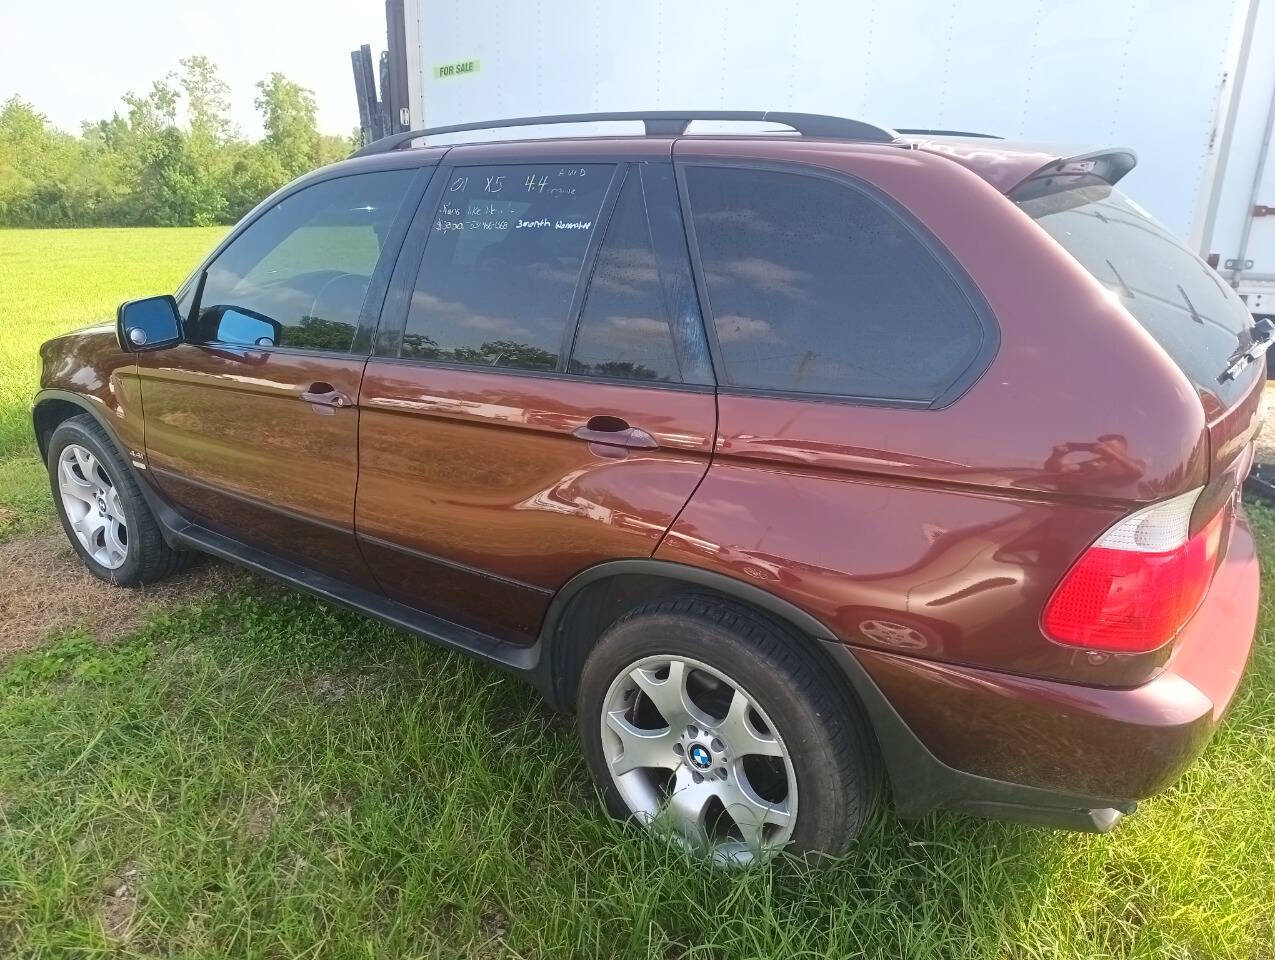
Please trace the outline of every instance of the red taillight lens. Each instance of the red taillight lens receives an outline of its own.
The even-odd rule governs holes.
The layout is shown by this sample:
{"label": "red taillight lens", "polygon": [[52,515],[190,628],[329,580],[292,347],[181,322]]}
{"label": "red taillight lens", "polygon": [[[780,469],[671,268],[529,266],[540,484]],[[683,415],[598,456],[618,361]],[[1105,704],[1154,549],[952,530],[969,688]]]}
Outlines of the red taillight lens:
{"label": "red taillight lens", "polygon": [[1152,650],[1171,640],[1197,609],[1207,590],[1216,567],[1225,511],[1221,511],[1193,537],[1187,534],[1191,511],[1199,494],[1198,490],[1135,513],[1110,529],[1078,559],[1061,581],[1046,607],[1041,623],[1047,635],[1059,643],[1112,652],[1142,652]]}

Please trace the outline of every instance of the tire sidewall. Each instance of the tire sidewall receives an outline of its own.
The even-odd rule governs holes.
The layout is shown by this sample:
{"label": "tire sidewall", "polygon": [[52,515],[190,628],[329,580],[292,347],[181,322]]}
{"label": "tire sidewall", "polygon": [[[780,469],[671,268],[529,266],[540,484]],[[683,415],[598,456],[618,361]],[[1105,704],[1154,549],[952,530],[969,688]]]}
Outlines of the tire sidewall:
{"label": "tire sidewall", "polygon": [[[862,828],[870,802],[841,778],[828,725],[848,722],[848,718],[823,717],[801,692],[800,686],[785,666],[739,638],[732,631],[696,618],[654,613],[623,620],[606,632],[584,665],[577,703],[577,720],[585,758],[612,814],[622,820],[634,817],[613,781],[602,746],[601,717],[606,693],[614,679],[633,664],[648,657],[665,655],[699,660],[726,675],[758,703],[772,721],[787,750],[796,776],[798,799],[797,822],[788,848],[795,852],[836,852]],[[860,789],[867,787],[860,777]]]}
{"label": "tire sidewall", "polygon": [[[140,508],[135,495],[126,481],[127,466],[109,441],[104,441],[77,417],[57,425],[50,438],[46,463],[55,509],[69,543],[92,574],[105,581],[119,585],[131,585],[141,581],[141,559],[136,535],[140,528]],[[108,568],[96,561],[82,545],[67,516],[62,500],[58,482],[57,469],[60,456],[64,449],[71,444],[77,444],[91,451],[103,466],[116,489],[124,512],[128,539],[125,561],[117,568]]]}

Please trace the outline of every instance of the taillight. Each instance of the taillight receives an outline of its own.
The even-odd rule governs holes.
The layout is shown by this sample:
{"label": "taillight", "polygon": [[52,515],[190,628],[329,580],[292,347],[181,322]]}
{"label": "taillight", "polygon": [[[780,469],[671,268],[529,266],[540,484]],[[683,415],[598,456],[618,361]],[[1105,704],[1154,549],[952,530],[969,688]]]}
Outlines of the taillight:
{"label": "taillight", "polygon": [[1076,561],[1055,590],[1044,611],[1042,625],[1047,635],[1057,642],[1092,649],[1115,652],[1146,652],[1169,642],[1196,611],[1205,596],[1215,570],[1226,511],[1222,510],[1193,536],[1188,536],[1191,514],[1201,490],[1196,490],[1138,511],[1114,525]]}

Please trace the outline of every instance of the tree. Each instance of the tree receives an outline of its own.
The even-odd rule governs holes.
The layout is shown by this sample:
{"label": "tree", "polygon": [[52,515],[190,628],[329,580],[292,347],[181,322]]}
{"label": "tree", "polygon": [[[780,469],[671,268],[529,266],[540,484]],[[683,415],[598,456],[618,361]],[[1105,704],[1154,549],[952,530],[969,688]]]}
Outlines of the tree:
{"label": "tree", "polygon": [[140,96],[130,91],[121,98],[129,108],[127,118],[128,128],[135,136],[142,137],[157,135],[165,129],[176,126],[177,105],[181,94],[170,84],[175,75],[171,73],[153,83],[150,92]]}
{"label": "tree", "polygon": [[225,219],[230,222],[237,221],[263,199],[287,181],[287,177],[274,155],[265,150],[263,144],[238,141],[226,146],[222,152],[226,165],[221,182],[221,193],[226,202]]}
{"label": "tree", "polygon": [[355,150],[359,145],[347,137],[341,137],[336,135],[320,134],[315,167],[322,166],[347,158]]}
{"label": "tree", "polygon": [[353,147],[348,138],[318,134],[314,94],[276,72],[258,84],[256,104],[264,119],[265,139],[251,144],[240,137],[229,119],[229,90],[212,61],[201,55],[180,60],[180,73],[164,75],[145,92],[125,94],[122,108],[107,119],[83,123],[79,137],[58,130],[30,104],[14,96],[0,106],[0,226],[179,225],[233,222],[284,183],[315,167],[345,157]]}
{"label": "tree", "polygon": [[227,147],[234,139],[234,130],[229,118],[229,87],[221,79],[216,65],[205,56],[197,55],[178,61],[183,69],[179,82],[185,94],[188,125],[185,147],[185,181],[192,222],[200,224],[214,223],[224,218],[230,205],[230,198],[227,194],[231,173],[231,157]]}
{"label": "tree", "polygon": [[219,222],[223,215],[226,204],[209,161],[216,144],[204,143],[205,152],[202,159],[192,147],[191,136],[177,124],[178,106],[182,95],[172,82],[172,74],[154,83],[146,95],[126,94],[123,99],[128,107],[127,126],[122,142],[117,147],[132,170],[136,187],[130,200],[130,217],[134,222],[162,225],[204,225]]}
{"label": "tree", "polygon": [[319,136],[316,126],[317,107],[311,91],[289,80],[282,73],[274,72],[267,79],[256,83],[260,94],[253,102],[262,115],[265,132],[263,146],[277,161],[286,178],[290,180],[315,167],[319,160]]}
{"label": "tree", "polygon": [[500,339],[483,342],[479,348],[459,347],[452,351],[455,358],[462,362],[496,366],[502,365],[525,369],[554,369],[558,359],[556,354],[534,346],[516,341]]}
{"label": "tree", "polygon": [[228,117],[230,106],[228,85],[221,79],[216,65],[205,56],[197,55],[178,61],[184,70],[179,82],[186,96],[189,131],[191,142],[217,146],[233,138],[233,128]]}
{"label": "tree", "polygon": [[356,329],[351,323],[308,315],[301,316],[299,326],[289,331],[289,346],[319,349],[344,351],[349,349]]}
{"label": "tree", "polygon": [[6,101],[0,111],[0,222],[36,226],[53,226],[75,221],[79,189],[77,171],[82,169],[81,148],[76,138],[57,130],[30,104],[15,96]]}

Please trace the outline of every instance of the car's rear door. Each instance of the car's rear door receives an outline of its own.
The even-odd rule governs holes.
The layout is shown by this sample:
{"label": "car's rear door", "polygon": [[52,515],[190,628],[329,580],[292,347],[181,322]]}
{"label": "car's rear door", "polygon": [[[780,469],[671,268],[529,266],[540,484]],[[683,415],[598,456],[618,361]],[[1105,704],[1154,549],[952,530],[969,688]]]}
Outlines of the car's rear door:
{"label": "car's rear door", "polygon": [[555,153],[553,145],[454,147],[425,199],[402,256],[361,393],[360,470],[356,523],[360,543],[379,584],[394,599],[509,642],[527,642],[534,636],[550,596],[572,575],[603,560],[649,556],[708,468],[715,428],[715,399],[710,366],[687,257],[666,140],[628,146],[636,155]]}
{"label": "car's rear door", "polygon": [[171,349],[138,355],[146,438],[146,466],[167,499],[187,518],[224,536],[334,577],[373,587],[352,535],[357,464],[357,397],[382,299],[397,251],[430,170],[414,166],[350,173],[317,181],[289,194],[258,215],[220,250],[182,301],[190,308],[183,343]]}

